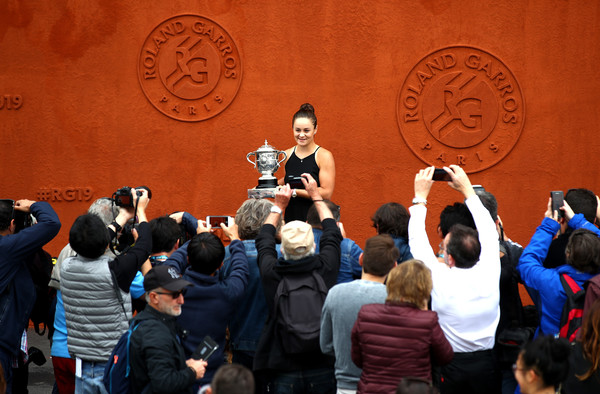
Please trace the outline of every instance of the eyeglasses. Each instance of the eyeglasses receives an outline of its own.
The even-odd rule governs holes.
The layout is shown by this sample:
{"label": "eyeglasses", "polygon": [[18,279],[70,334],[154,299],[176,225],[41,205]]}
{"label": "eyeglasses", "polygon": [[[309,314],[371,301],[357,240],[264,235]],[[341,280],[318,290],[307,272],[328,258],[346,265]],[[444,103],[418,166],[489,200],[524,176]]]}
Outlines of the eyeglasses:
{"label": "eyeglasses", "polygon": [[443,251],[447,251],[446,250],[443,240],[438,246],[439,250]]}
{"label": "eyeglasses", "polygon": [[517,370],[522,371],[526,370],[528,369],[522,368],[518,368],[517,364],[515,362],[512,366],[512,370],[514,374]]}
{"label": "eyeglasses", "polygon": [[163,292],[155,291],[155,293],[163,295],[169,295],[173,298],[171,299],[176,299],[180,296],[185,294],[185,290],[186,289],[175,292]]}
{"label": "eyeglasses", "polygon": [[15,201],[11,199],[0,199],[0,204],[4,204],[8,205],[9,203],[11,206],[11,213],[8,220],[10,225],[10,221],[14,218],[14,215]]}

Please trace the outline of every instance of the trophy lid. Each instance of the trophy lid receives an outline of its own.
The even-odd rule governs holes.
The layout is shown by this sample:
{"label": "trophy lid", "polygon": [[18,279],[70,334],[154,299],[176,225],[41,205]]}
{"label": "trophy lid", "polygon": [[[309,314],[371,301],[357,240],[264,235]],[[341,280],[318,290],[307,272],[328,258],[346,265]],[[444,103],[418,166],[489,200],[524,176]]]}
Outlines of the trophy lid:
{"label": "trophy lid", "polygon": [[265,144],[259,148],[258,148],[256,152],[274,152],[278,150],[273,147],[274,146],[269,145],[266,139],[265,140]]}

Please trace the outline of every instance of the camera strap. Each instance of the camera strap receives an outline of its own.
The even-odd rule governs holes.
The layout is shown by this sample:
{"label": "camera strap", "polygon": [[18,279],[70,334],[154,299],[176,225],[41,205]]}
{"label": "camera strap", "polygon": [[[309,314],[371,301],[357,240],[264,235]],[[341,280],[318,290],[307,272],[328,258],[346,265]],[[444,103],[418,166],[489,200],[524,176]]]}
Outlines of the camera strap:
{"label": "camera strap", "polygon": [[[121,252],[115,251],[115,247],[118,243],[118,239],[120,234],[119,230],[115,225],[115,229],[117,229],[115,237],[111,239],[109,243],[109,247],[112,253],[117,256],[121,254],[126,253],[129,249],[131,245],[127,245]],[[139,201],[139,195],[137,200],[136,198],[136,201],[134,209],[134,225],[137,220],[137,213]],[[114,203],[114,197],[113,199],[113,205]],[[118,226],[118,223],[114,223],[117,224]]]}

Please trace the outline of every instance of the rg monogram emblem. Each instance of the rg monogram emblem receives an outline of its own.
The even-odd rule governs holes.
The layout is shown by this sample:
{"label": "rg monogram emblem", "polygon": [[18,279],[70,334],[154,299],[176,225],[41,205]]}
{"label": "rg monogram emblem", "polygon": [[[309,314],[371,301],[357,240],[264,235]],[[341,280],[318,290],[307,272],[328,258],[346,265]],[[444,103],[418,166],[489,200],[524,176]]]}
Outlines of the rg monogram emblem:
{"label": "rg monogram emblem", "polygon": [[215,22],[198,15],[179,15],[164,21],[152,31],[145,41],[140,54],[138,69],[139,80],[146,97],[159,111],[172,118],[183,121],[201,121],[212,117],[223,111],[235,98],[241,82],[242,70],[239,52],[233,40],[225,30]]}
{"label": "rg monogram emblem", "polygon": [[427,55],[409,73],[399,93],[397,107],[398,122],[403,137],[412,151],[427,164],[439,167],[450,164],[459,164],[468,172],[476,172],[490,167],[505,157],[515,145],[519,137],[524,123],[525,103],[519,86],[512,72],[496,57],[480,49],[463,46],[457,46],[442,49]]}

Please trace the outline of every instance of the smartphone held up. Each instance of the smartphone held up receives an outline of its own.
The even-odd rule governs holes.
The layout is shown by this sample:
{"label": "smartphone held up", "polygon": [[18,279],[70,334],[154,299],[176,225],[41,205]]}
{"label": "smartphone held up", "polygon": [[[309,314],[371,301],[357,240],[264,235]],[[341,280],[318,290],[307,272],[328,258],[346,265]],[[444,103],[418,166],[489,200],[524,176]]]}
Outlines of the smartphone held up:
{"label": "smartphone held up", "polygon": [[223,223],[228,227],[232,225],[233,223],[233,217],[224,215],[213,215],[211,216],[207,216],[206,219],[206,226],[210,225],[212,229],[213,228],[220,228],[221,223]]}
{"label": "smartphone held up", "polygon": [[558,211],[558,217],[561,218],[564,216],[564,212],[560,208],[564,206],[564,196],[563,191],[551,191],[550,194],[552,202],[551,203],[552,208],[552,212],[557,211]]}
{"label": "smartphone held up", "polygon": [[452,181],[450,174],[446,172],[443,168],[435,168],[434,171],[432,179],[434,181],[445,181],[449,182]]}

